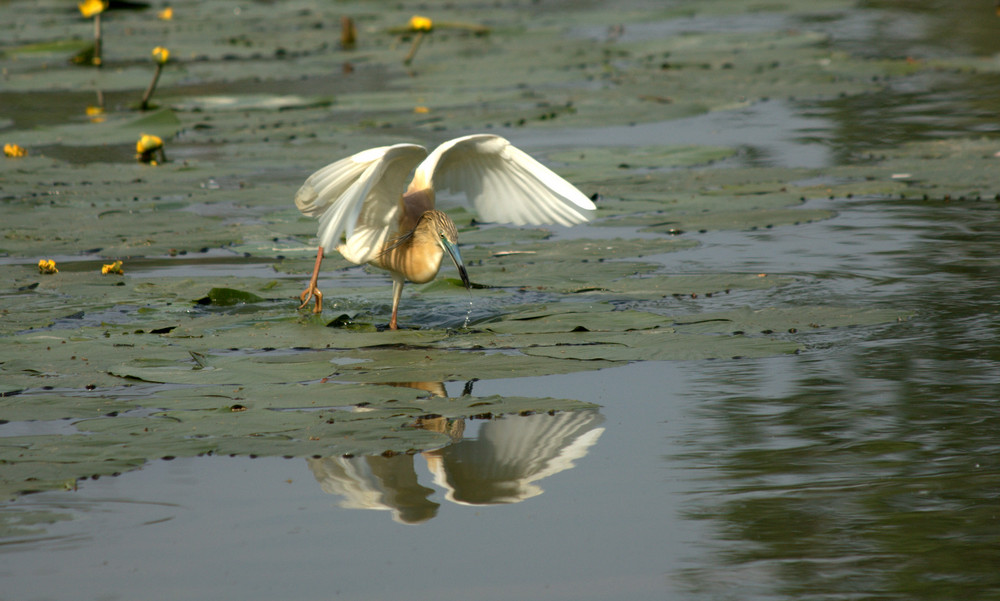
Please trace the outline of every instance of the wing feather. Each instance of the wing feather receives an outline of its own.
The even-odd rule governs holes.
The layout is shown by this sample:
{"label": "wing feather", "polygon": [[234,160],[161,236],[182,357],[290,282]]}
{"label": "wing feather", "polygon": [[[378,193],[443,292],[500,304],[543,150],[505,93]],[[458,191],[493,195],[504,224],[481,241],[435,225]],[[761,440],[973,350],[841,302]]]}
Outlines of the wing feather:
{"label": "wing feather", "polygon": [[304,214],[319,217],[319,243],[327,253],[335,248],[343,235],[354,242],[346,247],[351,250],[351,256],[344,255],[350,260],[359,263],[367,262],[382,249],[380,243],[388,239],[398,224],[399,199],[413,170],[427,155],[425,147],[409,144],[399,144],[363,151],[322,168],[310,176],[296,194],[295,203]]}
{"label": "wing feather", "polygon": [[554,223],[564,225],[571,225],[589,220],[595,207],[592,201],[570,183],[501,137],[487,134],[479,134],[454,139],[439,146],[417,167],[410,189],[432,185],[435,190],[444,190],[465,195],[482,220],[494,222],[537,225]]}

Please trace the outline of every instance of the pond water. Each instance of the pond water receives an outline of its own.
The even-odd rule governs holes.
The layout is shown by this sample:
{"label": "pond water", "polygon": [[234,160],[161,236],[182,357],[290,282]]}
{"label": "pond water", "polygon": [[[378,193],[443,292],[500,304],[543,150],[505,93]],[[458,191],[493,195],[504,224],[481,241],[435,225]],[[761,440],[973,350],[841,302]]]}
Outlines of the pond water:
{"label": "pond water", "polygon": [[[910,306],[917,316],[904,324],[818,333],[805,354],[758,360],[643,362],[589,373],[478,382],[473,393],[568,397],[601,405],[593,419],[564,429],[565,438],[532,433],[531,419],[554,420],[554,416],[508,417],[511,441],[467,427],[466,441],[486,441],[480,452],[454,456],[452,469],[430,471],[434,453],[392,458],[400,465],[382,469],[355,458],[351,473],[321,468],[311,460],[215,457],[159,461],[121,477],[82,481],[77,492],[32,494],[8,504],[12,511],[47,508],[73,517],[45,528],[45,534],[11,541],[3,547],[5,594],[13,599],[103,598],[293,598],[544,599],[781,598],[855,596],[945,599],[960,591],[985,599],[1000,590],[996,575],[1000,465],[996,438],[1000,376],[995,283],[984,279],[974,260],[1000,251],[995,207],[923,207],[844,200],[835,219],[800,227],[787,237],[778,232],[717,233],[700,248],[672,258],[679,270],[737,269],[822,275],[780,293],[803,303],[831,296]],[[532,497],[468,502],[456,493],[467,461],[502,481],[508,475],[531,480]],[[724,298],[697,300],[705,310],[732,301]],[[994,234],[969,235],[969,214],[977,215],[976,229]],[[404,494],[417,487],[418,509]]]}
{"label": "pond water", "polygon": [[[116,477],[82,478],[73,491],[46,491],[4,502],[6,521],[35,528],[0,540],[0,599],[77,599],[576,599],[1000,599],[1000,287],[1000,203],[991,195],[943,199],[946,190],[933,197],[864,194],[810,199],[802,208],[835,211],[833,218],[772,228],[692,232],[699,246],[642,258],[673,274],[762,273],[792,278],[785,286],[712,295],[667,296],[631,305],[662,314],[695,314],[758,306],[805,307],[824,304],[905,311],[910,317],[895,322],[772,334],[804,343],[804,351],[770,357],[677,361],[641,361],[580,373],[418,384],[431,394],[575,399],[599,408],[458,421],[454,445],[410,455],[306,458],[203,456],[155,460]],[[963,75],[920,112],[905,98],[929,98],[913,88],[833,100],[767,100],[740,108],[642,125],[618,124],[518,132],[518,144],[529,151],[597,145],[648,147],[670,136],[672,143],[727,146],[743,149],[714,168],[802,168],[819,172],[855,163],[860,156],[912,140],[995,134],[997,96],[987,100],[978,85],[996,89],[997,80]],[[843,50],[855,51],[876,39],[884,56],[915,52],[996,54],[1000,40],[989,47],[970,3],[960,3],[970,29],[965,48],[943,27],[956,19],[946,3],[925,2],[906,19],[896,47],[884,40],[887,15],[901,15],[892,1],[843,10]],[[693,31],[742,31],[774,26],[775,20],[708,15],[634,28],[634,40]],[[136,267],[147,276],[170,278],[181,268],[212,277],[266,269],[267,262],[222,259],[202,265],[151,261]],[[0,424],[0,437],[68,433],[68,420]],[[585,236],[651,235],[631,229],[588,227]],[[601,36],[604,28],[576,28],[572,36]],[[355,273],[343,276],[381,284],[385,278]],[[58,516],[50,523],[29,523],[43,515]],[[927,75],[925,92],[941,82]],[[777,22],[802,25],[794,14]],[[574,228],[555,240],[582,235]]]}
{"label": "pond water", "polygon": [[[935,599],[963,591],[983,599],[1000,590],[996,575],[1000,458],[996,437],[1000,376],[995,288],[971,262],[1000,250],[994,206],[985,213],[995,221],[975,224],[982,236],[966,231],[970,207],[888,206],[870,201],[842,202],[838,218],[798,228],[790,237],[776,232],[720,234],[674,260],[682,271],[733,268],[823,275],[781,291],[782,296],[804,304],[833,296],[913,307],[917,317],[903,324],[817,333],[804,354],[760,360],[644,362],[589,373],[478,382],[473,393],[568,397],[601,405],[592,418],[544,433],[532,431],[553,416],[507,417],[510,430],[490,436],[468,425],[465,438],[484,447],[444,462],[433,454],[394,457],[395,467],[368,465],[363,457],[324,469],[315,460],[213,457],[159,461],[121,477],[81,481],[78,491],[34,494],[9,503],[10,510],[53,509],[74,518],[45,527],[45,534],[7,542],[2,570],[7,598],[301,598],[540,599],[785,598],[868,595]],[[487,480],[524,479],[525,496],[466,500],[461,493],[465,461],[488,474],[464,483],[474,491]],[[697,301],[705,310],[732,300],[720,298]]]}

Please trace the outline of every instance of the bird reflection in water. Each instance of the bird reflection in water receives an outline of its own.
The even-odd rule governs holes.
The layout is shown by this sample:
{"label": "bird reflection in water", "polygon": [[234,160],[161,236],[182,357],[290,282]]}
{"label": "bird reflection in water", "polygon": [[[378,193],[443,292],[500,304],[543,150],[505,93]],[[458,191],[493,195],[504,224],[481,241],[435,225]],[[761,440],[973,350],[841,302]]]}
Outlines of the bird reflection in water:
{"label": "bird reflection in water", "polygon": [[[575,461],[585,456],[603,432],[603,418],[597,410],[580,410],[552,414],[542,413],[524,416],[510,415],[485,421],[474,438],[464,439],[466,421],[462,419],[432,418],[418,420],[416,426],[447,434],[455,442],[443,448],[422,453],[435,485],[443,489],[447,500],[461,505],[485,505],[517,503],[541,494],[544,490],[537,484],[543,479],[573,467]],[[394,521],[409,524],[418,524],[435,517],[440,505],[430,498],[436,491],[418,483],[414,455],[400,454],[391,456],[333,457],[308,460],[309,467],[325,492],[341,496],[341,507],[392,511]]]}

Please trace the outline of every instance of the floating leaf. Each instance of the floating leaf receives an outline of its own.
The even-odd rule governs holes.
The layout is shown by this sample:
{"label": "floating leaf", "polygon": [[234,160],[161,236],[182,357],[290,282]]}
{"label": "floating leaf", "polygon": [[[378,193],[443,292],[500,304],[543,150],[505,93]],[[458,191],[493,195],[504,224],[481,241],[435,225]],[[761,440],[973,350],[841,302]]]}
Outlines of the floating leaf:
{"label": "floating leaf", "polygon": [[265,299],[255,294],[245,291],[228,288],[211,288],[206,296],[196,301],[200,304],[209,304],[219,306],[230,306],[242,304],[263,302]]}
{"label": "floating leaf", "polygon": [[534,356],[587,361],[599,360],[612,361],[685,360],[743,358],[757,358],[797,352],[803,348],[795,343],[763,338],[754,338],[738,336],[698,336],[676,333],[671,330],[646,330],[642,331],[612,334],[598,333],[581,333],[563,337],[562,344],[547,346],[533,346],[523,349],[524,353]]}
{"label": "floating leaf", "polygon": [[770,307],[759,309],[743,308],[735,310],[673,317],[673,325],[679,332],[700,334],[746,332],[750,333],[801,332],[838,327],[890,323],[905,320],[911,316],[911,312],[889,309],[878,309],[858,307],[802,306],[798,307]]}

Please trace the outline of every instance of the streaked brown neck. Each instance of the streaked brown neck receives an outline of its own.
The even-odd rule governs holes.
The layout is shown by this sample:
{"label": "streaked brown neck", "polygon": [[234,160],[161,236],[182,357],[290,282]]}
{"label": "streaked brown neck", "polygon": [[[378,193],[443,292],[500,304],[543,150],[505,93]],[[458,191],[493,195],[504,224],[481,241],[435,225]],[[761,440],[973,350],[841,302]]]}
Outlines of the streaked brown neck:
{"label": "streaked brown neck", "polygon": [[434,191],[429,188],[419,190],[408,191],[400,198],[400,208],[401,208],[398,233],[403,234],[414,229],[417,225],[424,213],[434,209],[435,203]]}

